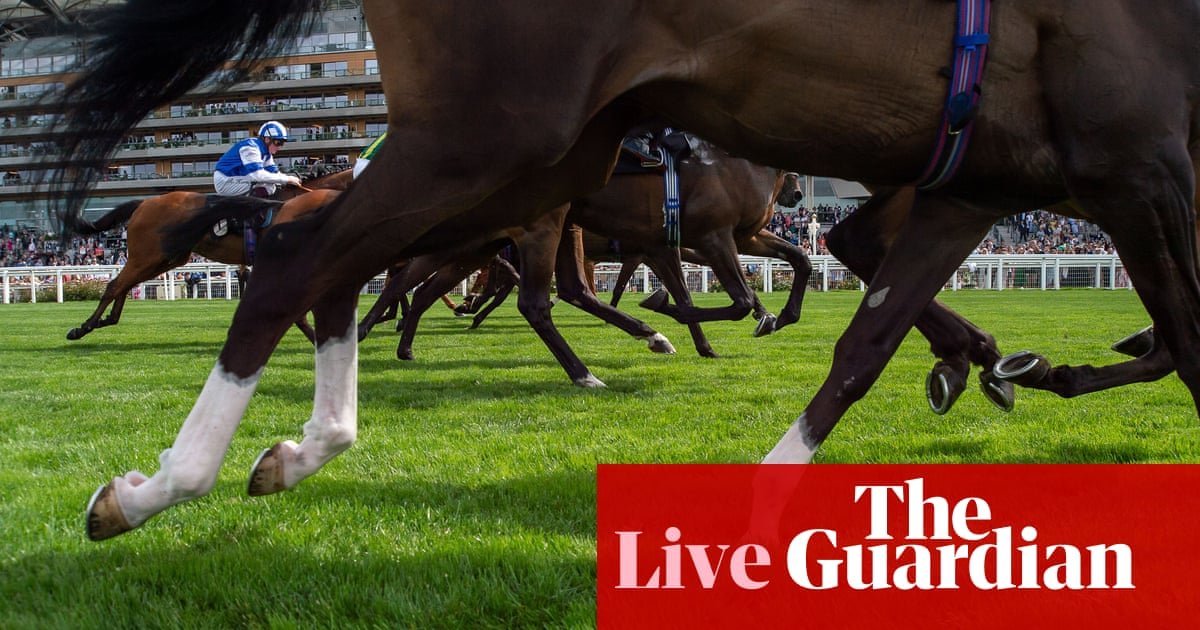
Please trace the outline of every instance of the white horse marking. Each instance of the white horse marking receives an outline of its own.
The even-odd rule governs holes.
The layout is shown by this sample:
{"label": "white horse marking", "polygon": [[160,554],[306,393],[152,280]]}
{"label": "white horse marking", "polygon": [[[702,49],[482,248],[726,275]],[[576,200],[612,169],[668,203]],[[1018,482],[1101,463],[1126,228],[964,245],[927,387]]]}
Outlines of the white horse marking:
{"label": "white horse marking", "polygon": [[304,437],[299,445],[291,441],[281,443],[285,487],[290,488],[314,473],[334,457],[351,446],[357,438],[357,328],[353,321],[344,336],[330,339],[316,350],[316,387],[312,415],[303,427]]}
{"label": "white horse marking", "polygon": [[873,293],[868,297],[867,304],[869,308],[877,308],[885,302],[887,296],[890,291],[890,287],[885,287]]}
{"label": "white horse marking", "polygon": [[171,448],[160,453],[160,470],[148,479],[136,470],[114,479],[116,498],[128,523],[135,527],[167,507],[207,494],[215,484],[221,463],[262,373],[261,369],[249,378],[241,379],[226,371],[222,364],[218,361]]}
{"label": "white horse marking", "polygon": [[762,464],[805,464],[810,463],[816,451],[817,445],[813,445],[807,435],[808,424],[805,414],[801,414],[797,420],[791,425],[776,445],[763,460]]}

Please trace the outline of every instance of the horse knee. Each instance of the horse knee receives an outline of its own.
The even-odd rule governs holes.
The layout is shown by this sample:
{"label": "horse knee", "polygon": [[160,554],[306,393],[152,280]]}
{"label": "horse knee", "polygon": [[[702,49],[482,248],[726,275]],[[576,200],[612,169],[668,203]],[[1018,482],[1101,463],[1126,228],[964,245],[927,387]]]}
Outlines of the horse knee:
{"label": "horse knee", "polygon": [[519,295],[517,304],[519,312],[527,319],[544,319],[549,318],[550,304],[548,299],[538,298],[527,298]]}

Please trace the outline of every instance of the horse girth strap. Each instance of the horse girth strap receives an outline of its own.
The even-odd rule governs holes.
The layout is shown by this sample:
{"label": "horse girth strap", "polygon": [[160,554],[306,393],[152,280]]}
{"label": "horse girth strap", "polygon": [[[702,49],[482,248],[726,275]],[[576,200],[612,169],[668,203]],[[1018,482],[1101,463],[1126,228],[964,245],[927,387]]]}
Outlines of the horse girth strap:
{"label": "horse girth strap", "polygon": [[928,165],[916,182],[916,186],[922,190],[936,189],[950,181],[962,163],[970,138],[981,95],[981,85],[990,35],[989,34],[991,0],[957,0],[956,31],[950,69],[950,80],[947,97],[935,147]]}
{"label": "horse girth strap", "polygon": [[664,219],[664,227],[667,245],[672,248],[678,248],[681,242],[680,223],[681,205],[679,193],[678,173],[674,156],[667,151],[663,151],[664,179],[664,186],[665,198],[663,207]]}

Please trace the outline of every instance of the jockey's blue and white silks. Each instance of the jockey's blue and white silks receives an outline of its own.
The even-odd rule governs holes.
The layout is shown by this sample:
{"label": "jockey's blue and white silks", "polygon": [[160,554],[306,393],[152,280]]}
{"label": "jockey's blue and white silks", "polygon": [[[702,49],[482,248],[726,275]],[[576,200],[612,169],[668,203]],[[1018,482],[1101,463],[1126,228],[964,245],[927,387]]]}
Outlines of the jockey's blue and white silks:
{"label": "jockey's blue and white silks", "polygon": [[218,160],[214,167],[214,186],[218,194],[227,195],[243,195],[248,193],[253,186],[260,185],[267,189],[268,194],[273,194],[277,185],[290,183],[294,177],[280,173],[276,164],[264,141],[259,138],[247,138],[236,143]]}

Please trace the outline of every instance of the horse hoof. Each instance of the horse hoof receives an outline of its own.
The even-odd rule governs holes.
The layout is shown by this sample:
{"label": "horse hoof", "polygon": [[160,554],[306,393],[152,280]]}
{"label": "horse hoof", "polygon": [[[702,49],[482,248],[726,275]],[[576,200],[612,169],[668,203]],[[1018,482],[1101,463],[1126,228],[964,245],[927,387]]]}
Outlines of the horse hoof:
{"label": "horse hoof", "polygon": [[980,375],[980,387],[985,396],[998,408],[1004,412],[1011,412],[1015,403],[1015,389],[1012,383],[998,378],[993,372],[984,370]]}
{"label": "horse hoof", "polygon": [[944,364],[939,363],[928,375],[926,381],[926,394],[931,410],[938,415],[945,415],[965,389],[965,379],[956,371]]}
{"label": "horse hoof", "polygon": [[1153,325],[1144,328],[1112,344],[1111,349],[1115,351],[1135,358],[1143,356],[1153,348],[1154,342],[1154,332]]}
{"label": "horse hoof", "polygon": [[1049,373],[1050,365],[1046,358],[1028,351],[1022,351],[1005,356],[993,365],[993,372],[999,379],[1027,387],[1033,386],[1041,381]]}
{"label": "horse hoof", "polygon": [[358,328],[358,340],[360,343],[368,337],[371,327],[367,327],[360,325]]}
{"label": "horse hoof", "polygon": [[605,388],[607,385],[590,373],[582,377],[573,380],[573,383],[577,386],[585,388]]}
{"label": "horse hoof", "polygon": [[414,360],[414,356],[413,352],[410,348],[406,348],[398,347],[396,353],[397,359],[405,361],[410,361]]}
{"label": "horse hoof", "polygon": [[95,491],[88,503],[86,515],[86,529],[88,538],[93,541],[99,541],[114,537],[134,528],[126,520],[116,498],[116,490],[114,485],[111,481],[109,484],[101,486]]}
{"label": "horse hoof", "polygon": [[287,489],[283,479],[283,460],[281,454],[281,444],[276,445],[263,451],[253,464],[247,488],[249,496],[263,496],[280,492]]}
{"label": "horse hoof", "polygon": [[638,306],[651,310],[658,311],[664,307],[667,303],[669,296],[668,292],[664,289],[660,288],[640,302]]}
{"label": "horse hoof", "polygon": [[754,332],[754,337],[756,338],[765,336],[773,333],[776,329],[776,325],[777,319],[775,315],[768,313],[759,320]]}
{"label": "horse hoof", "polygon": [[66,336],[67,340],[77,340],[81,338],[89,332],[79,328],[74,328],[69,330]]}
{"label": "horse hoof", "polygon": [[649,348],[653,353],[668,354],[675,354],[676,350],[669,340],[665,336],[660,333],[655,333],[645,339]]}

